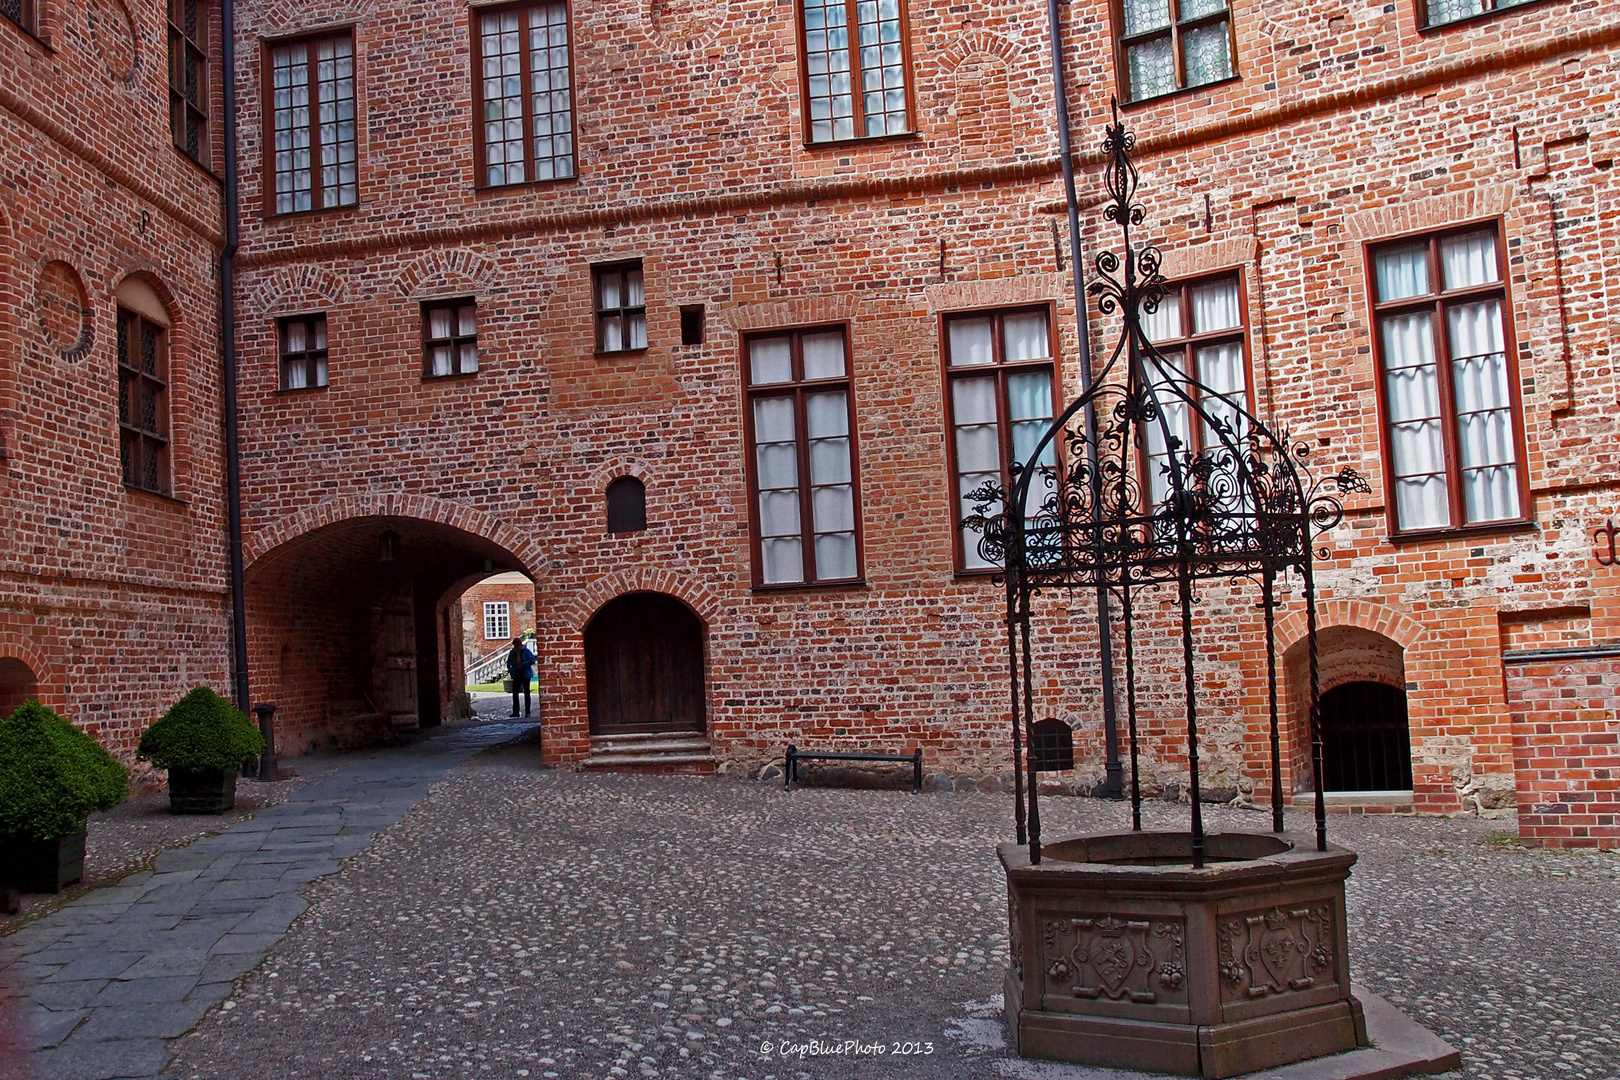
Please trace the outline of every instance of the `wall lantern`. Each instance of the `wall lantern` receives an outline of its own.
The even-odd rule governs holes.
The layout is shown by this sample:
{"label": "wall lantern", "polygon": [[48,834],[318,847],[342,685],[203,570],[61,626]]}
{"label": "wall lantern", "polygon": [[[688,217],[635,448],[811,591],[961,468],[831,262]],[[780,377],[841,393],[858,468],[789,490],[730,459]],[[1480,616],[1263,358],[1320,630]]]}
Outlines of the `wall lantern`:
{"label": "wall lantern", "polygon": [[379,543],[379,561],[383,563],[391,563],[397,561],[400,536],[390,530],[381,535]]}

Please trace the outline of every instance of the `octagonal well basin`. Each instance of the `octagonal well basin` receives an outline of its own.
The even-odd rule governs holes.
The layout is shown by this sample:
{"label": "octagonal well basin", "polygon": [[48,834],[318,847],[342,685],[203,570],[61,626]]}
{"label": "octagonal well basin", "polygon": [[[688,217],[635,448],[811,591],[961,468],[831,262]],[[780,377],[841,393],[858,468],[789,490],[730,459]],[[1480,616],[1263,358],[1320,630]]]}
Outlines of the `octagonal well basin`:
{"label": "octagonal well basin", "polygon": [[998,850],[1008,881],[1011,959],[1006,985],[1008,1028],[1015,1047],[1023,1056],[1213,1078],[1230,1077],[1367,1044],[1360,1004],[1351,996],[1343,885],[1357,856],[1335,845],[1320,853],[1309,836],[1263,833],[1215,833],[1206,837],[1204,867],[1192,867],[1192,839],[1188,833],[1129,832],[1085,835],[1043,845],[1041,864],[1030,864],[1027,847],[1005,843]]}

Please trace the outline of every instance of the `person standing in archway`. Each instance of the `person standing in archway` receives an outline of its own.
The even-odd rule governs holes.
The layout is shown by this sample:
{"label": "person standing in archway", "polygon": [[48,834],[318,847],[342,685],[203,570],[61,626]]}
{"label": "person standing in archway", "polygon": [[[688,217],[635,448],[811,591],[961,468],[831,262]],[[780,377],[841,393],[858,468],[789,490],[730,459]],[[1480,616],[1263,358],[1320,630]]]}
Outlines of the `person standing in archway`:
{"label": "person standing in archway", "polygon": [[506,659],[506,666],[512,689],[512,717],[519,717],[518,706],[520,693],[523,700],[523,716],[531,716],[531,684],[535,674],[536,656],[524,643],[521,636],[513,638],[512,647]]}

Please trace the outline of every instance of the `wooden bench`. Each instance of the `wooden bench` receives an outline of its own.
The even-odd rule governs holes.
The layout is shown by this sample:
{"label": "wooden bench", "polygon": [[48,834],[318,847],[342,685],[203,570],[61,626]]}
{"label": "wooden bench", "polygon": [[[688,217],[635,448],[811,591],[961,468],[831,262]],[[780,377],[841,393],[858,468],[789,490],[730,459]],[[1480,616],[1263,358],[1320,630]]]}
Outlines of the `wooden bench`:
{"label": "wooden bench", "polygon": [[923,779],[921,747],[911,754],[888,754],[849,752],[825,752],[800,750],[790,744],[786,749],[784,769],[784,791],[790,790],[792,783],[798,780],[797,763],[802,760],[820,760],[910,763],[913,768],[913,794],[920,793]]}

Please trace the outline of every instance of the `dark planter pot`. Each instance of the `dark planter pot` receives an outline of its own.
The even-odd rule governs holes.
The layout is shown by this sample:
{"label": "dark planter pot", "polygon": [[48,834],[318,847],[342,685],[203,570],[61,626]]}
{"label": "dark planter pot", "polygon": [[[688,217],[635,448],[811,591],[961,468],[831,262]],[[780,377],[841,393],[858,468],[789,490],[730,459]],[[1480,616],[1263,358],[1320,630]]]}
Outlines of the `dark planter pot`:
{"label": "dark planter pot", "polygon": [[82,830],[69,836],[43,841],[14,836],[0,837],[0,884],[10,885],[29,893],[58,893],[63,888],[82,880],[85,854],[86,833]]}
{"label": "dark planter pot", "polygon": [[220,814],[233,809],[237,775],[236,770],[209,770],[189,771],[169,769],[168,780],[171,814]]}

